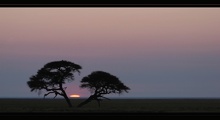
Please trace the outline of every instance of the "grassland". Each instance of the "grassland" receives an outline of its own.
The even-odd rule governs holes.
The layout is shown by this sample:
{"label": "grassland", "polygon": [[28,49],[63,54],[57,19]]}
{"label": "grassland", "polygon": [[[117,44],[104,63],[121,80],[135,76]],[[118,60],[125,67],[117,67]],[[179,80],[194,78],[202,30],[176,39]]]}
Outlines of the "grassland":
{"label": "grassland", "polygon": [[68,107],[67,104],[64,99],[0,99],[0,113],[220,113],[220,99],[117,99],[105,100],[101,102],[101,106],[99,108],[96,101],[91,102],[80,108],[75,107],[80,103],[86,99],[82,99],[76,98],[78,99],[71,99],[71,102],[73,105],[72,109]]}

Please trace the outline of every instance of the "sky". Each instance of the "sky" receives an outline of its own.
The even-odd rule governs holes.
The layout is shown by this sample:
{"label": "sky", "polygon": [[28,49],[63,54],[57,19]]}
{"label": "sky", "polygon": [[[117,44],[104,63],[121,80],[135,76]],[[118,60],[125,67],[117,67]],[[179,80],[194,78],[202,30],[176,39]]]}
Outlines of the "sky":
{"label": "sky", "polygon": [[37,71],[49,62],[62,60],[66,60],[82,66],[81,74],[75,74],[75,80],[64,85],[67,87],[66,91],[68,95],[74,94],[78,94],[82,97],[90,97],[90,92],[86,89],[79,88],[81,79],[94,71],[101,70],[109,73],[118,77],[118,79],[131,89],[127,93],[106,95],[106,97],[127,98],[220,98],[220,14],[220,8],[210,7],[170,7],[121,7],[90,7],[36,7],[28,7],[24,8],[20,7],[5,7],[0,9],[0,98],[43,98],[43,94],[38,95],[37,91],[32,93],[26,83],[32,75],[36,75]]}

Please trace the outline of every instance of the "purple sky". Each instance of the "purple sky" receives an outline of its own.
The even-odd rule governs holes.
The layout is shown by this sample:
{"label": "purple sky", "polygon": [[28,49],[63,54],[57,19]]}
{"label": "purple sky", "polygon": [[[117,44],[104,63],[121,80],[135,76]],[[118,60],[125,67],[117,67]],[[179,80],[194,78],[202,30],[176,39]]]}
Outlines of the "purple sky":
{"label": "purple sky", "polygon": [[182,8],[175,7],[169,8],[150,7],[142,8],[119,8],[115,7],[109,8],[88,8],[84,7],[80,8],[53,8],[0,8],[0,78],[1,82],[0,87],[0,98],[9,97],[33,97],[42,98],[43,94],[39,96],[36,92],[31,92],[26,83],[32,75],[35,75],[39,69],[48,62],[60,60],[67,60],[83,66],[80,76],[76,73],[76,79],[72,82],[66,84],[67,88],[67,94],[79,94],[83,97],[88,97],[90,94],[88,90],[79,88],[80,80],[85,76],[96,70],[100,70],[111,73],[116,76],[126,85],[132,89],[128,92],[121,95],[114,94],[108,95],[106,97],[118,97],[123,98],[127,97],[134,98],[141,98],[202,97],[208,98],[215,97],[220,97],[220,13],[220,8],[213,8],[203,7],[194,8],[190,7]]}

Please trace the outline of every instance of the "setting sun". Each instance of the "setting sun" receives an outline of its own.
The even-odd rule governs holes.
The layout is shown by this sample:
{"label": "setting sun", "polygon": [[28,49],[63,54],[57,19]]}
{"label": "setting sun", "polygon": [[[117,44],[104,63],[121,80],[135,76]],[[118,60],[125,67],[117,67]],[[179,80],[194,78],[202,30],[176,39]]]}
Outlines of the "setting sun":
{"label": "setting sun", "polygon": [[73,94],[71,95],[70,96],[70,97],[75,98],[79,98],[80,96],[81,95]]}

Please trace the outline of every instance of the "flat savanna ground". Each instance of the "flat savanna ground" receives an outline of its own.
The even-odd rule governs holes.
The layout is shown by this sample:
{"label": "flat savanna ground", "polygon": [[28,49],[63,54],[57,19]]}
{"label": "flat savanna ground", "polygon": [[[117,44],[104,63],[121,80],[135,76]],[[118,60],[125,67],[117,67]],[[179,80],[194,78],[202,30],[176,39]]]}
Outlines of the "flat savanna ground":
{"label": "flat savanna ground", "polygon": [[73,98],[75,99],[70,99],[73,106],[72,108],[68,108],[66,101],[63,99],[45,99],[41,98],[43,99],[0,99],[0,113],[54,113],[58,112],[59,113],[111,113],[204,113],[220,113],[220,99],[117,99],[105,100],[101,101],[101,105],[99,108],[97,102],[93,101],[79,108],[75,107],[79,104],[86,99]]}

